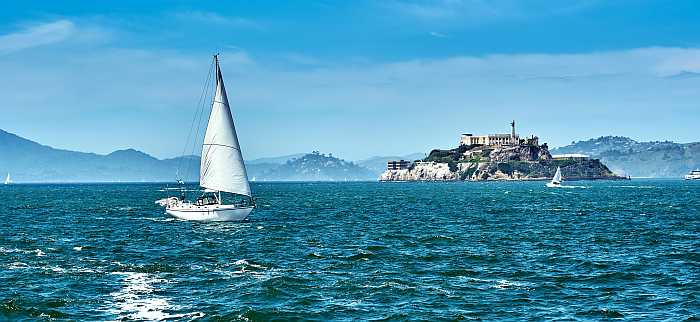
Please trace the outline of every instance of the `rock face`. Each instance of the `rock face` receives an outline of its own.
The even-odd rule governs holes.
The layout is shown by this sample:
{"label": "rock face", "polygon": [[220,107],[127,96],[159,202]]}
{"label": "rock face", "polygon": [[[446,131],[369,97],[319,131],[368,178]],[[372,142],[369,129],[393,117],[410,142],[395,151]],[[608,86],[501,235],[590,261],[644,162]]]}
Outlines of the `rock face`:
{"label": "rock face", "polygon": [[553,160],[546,144],[541,146],[533,145],[527,145],[496,147],[478,146],[461,146],[455,149],[447,150],[433,150],[424,162],[419,162],[409,169],[399,170],[387,170],[380,176],[379,181],[437,181],[460,180],[478,181],[495,180],[546,180],[554,176],[557,167],[561,167],[563,177],[567,180],[596,179],[625,179],[616,175],[597,159],[575,159]]}
{"label": "rock face", "polygon": [[379,180],[382,181],[453,181],[459,179],[458,173],[451,171],[447,163],[429,162],[421,162],[414,165],[412,169],[396,170],[388,170],[381,174]]}
{"label": "rock face", "polygon": [[489,155],[491,161],[494,162],[523,161],[544,161],[553,159],[546,147],[535,146],[531,145],[521,145],[523,146],[507,147],[494,149]]}
{"label": "rock face", "polygon": [[599,160],[593,159],[575,161],[563,160],[517,161],[478,163],[460,163],[461,177],[465,180],[477,181],[486,180],[547,180],[553,177],[557,167],[561,167],[563,177],[567,180],[600,179],[625,179],[615,175],[603,164]]}

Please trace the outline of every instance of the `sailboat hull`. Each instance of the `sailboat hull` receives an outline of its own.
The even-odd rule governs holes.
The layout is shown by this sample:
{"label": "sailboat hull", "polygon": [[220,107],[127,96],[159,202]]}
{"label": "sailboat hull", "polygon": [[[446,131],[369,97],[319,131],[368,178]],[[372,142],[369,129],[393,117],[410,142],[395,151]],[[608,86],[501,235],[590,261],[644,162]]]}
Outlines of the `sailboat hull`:
{"label": "sailboat hull", "polygon": [[166,209],[166,213],[172,216],[180,219],[192,221],[211,222],[240,221],[244,220],[247,218],[254,208],[252,207],[238,207],[231,205],[212,205],[210,206],[174,207]]}

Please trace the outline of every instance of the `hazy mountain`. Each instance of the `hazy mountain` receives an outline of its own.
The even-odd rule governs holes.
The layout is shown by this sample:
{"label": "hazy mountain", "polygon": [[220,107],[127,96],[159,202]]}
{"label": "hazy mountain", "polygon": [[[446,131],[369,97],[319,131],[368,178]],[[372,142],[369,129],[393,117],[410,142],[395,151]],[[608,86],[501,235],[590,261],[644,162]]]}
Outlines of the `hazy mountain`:
{"label": "hazy mountain", "polygon": [[[34,142],[0,129],[0,175],[4,177],[5,173],[11,173],[14,182],[152,182],[156,181],[173,182],[178,176],[187,181],[199,181],[199,156],[188,156],[162,160],[133,149],[120,150],[104,155],[57,149]],[[353,163],[315,152],[311,154],[296,154],[271,158],[263,158],[245,162],[250,179],[258,180],[369,180],[377,177],[374,173]]]}
{"label": "hazy mountain", "polygon": [[298,154],[284,155],[286,156],[270,157],[260,158],[246,161],[246,165],[259,164],[271,164],[280,165],[285,163],[290,160],[294,159],[299,158],[305,155],[305,153],[296,153]]}
{"label": "hazy mountain", "polygon": [[356,161],[357,164],[366,168],[373,172],[377,177],[386,170],[387,166],[387,162],[391,160],[404,160],[413,161],[417,160],[422,159],[426,156],[424,153],[413,153],[408,155],[398,156],[377,156],[362,160]]}
{"label": "hazy mountain", "polygon": [[579,153],[588,155],[592,157],[601,159],[613,172],[634,177],[668,177],[677,178],[682,176],[692,169],[700,167],[700,142],[680,144],[669,141],[639,142],[626,137],[614,136],[607,136],[599,138],[576,142],[569,145],[551,150],[551,154]]}
{"label": "hazy mountain", "polygon": [[[15,182],[81,182],[150,181],[175,181],[178,165],[184,168],[189,166],[196,170],[199,166],[199,159],[195,157],[188,157],[160,160],[142,152],[131,149],[117,151],[104,155],[57,149],[34,142],[4,131],[0,129],[0,173],[10,172]],[[192,175],[184,178],[192,181],[198,175]]]}
{"label": "hazy mountain", "polygon": [[366,168],[351,162],[320,153],[316,151],[291,160],[257,177],[257,180],[292,181],[349,181],[376,180],[377,176],[371,171]]}

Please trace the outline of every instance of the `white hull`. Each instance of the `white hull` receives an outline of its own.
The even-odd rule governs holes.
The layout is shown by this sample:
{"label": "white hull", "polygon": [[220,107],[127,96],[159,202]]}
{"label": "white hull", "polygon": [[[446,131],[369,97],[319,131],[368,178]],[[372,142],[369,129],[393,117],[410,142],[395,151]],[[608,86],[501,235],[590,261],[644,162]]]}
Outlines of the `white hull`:
{"label": "white hull", "polygon": [[198,206],[191,205],[189,206],[166,208],[166,213],[174,217],[185,220],[194,221],[213,222],[230,221],[241,221],[247,218],[254,208],[252,207],[238,207],[231,205],[220,205]]}
{"label": "white hull", "polygon": [[548,183],[547,182],[546,186],[552,188],[556,188],[561,187],[561,184],[551,183],[552,182]]}
{"label": "white hull", "polygon": [[685,178],[685,180],[700,180],[700,175],[686,175]]}

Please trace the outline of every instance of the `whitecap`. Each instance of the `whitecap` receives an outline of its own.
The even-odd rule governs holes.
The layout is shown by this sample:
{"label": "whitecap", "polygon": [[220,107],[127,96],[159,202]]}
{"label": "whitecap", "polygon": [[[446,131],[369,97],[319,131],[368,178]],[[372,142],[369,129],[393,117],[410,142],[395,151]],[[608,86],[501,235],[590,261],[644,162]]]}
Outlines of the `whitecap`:
{"label": "whitecap", "polygon": [[18,269],[24,269],[29,268],[31,267],[27,264],[22,262],[13,262],[6,267],[11,270]]}

